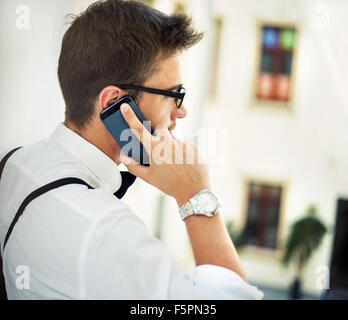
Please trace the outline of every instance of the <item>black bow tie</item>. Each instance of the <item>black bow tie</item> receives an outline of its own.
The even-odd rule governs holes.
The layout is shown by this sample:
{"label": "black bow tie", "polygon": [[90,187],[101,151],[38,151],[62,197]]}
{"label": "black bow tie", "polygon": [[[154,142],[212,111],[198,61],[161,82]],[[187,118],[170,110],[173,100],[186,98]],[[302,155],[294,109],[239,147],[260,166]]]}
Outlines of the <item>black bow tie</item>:
{"label": "black bow tie", "polygon": [[136,176],[127,171],[121,171],[122,183],[120,189],[116,192],[114,194],[117,198],[121,199],[125,194],[128,188],[135,182],[136,178]]}

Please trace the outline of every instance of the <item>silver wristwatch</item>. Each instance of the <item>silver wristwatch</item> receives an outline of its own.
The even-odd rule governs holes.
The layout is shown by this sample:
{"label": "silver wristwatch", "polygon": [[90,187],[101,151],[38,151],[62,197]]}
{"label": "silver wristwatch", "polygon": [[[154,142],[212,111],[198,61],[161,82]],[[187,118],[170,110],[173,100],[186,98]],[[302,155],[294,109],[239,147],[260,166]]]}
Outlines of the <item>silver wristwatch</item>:
{"label": "silver wristwatch", "polygon": [[220,205],[216,196],[211,190],[204,189],[199,192],[181,207],[179,208],[179,212],[183,220],[192,215],[204,215],[208,217],[213,217],[216,213]]}

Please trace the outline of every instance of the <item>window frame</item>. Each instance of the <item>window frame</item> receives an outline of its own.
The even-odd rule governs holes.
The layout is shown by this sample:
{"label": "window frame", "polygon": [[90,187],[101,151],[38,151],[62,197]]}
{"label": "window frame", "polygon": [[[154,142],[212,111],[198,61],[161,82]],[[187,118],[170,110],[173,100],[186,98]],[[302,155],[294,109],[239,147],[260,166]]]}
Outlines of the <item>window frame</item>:
{"label": "window frame", "polygon": [[[173,8],[172,10],[173,14],[187,14],[188,10],[188,5],[186,0],[175,0],[177,1],[173,1]],[[181,8],[179,7],[181,6]],[[180,11],[179,9],[180,8]]]}
{"label": "window frame", "polygon": [[156,6],[156,1],[158,0],[140,0],[142,3],[147,5],[153,8],[157,7]]}
{"label": "window frame", "polygon": [[214,29],[214,45],[212,63],[210,72],[211,74],[209,86],[210,90],[209,95],[209,99],[211,104],[215,104],[217,102],[219,86],[220,71],[221,61],[221,54],[223,50],[223,40],[225,28],[226,21],[225,16],[220,13],[213,15]]}
{"label": "window frame", "polygon": [[244,176],[242,179],[242,190],[241,213],[237,222],[237,226],[240,231],[244,229],[247,223],[248,215],[249,186],[250,183],[263,185],[267,185],[277,187],[281,187],[282,191],[281,196],[279,210],[279,216],[276,240],[276,245],[274,249],[270,248],[262,247],[256,245],[248,244],[241,247],[241,253],[246,254],[258,255],[265,256],[265,255],[280,261],[284,251],[283,245],[285,233],[285,226],[286,206],[289,186],[289,182],[285,180],[275,180],[267,178]]}
{"label": "window frame", "polygon": [[[290,112],[294,111],[295,89],[297,80],[298,66],[298,55],[300,47],[300,24],[296,22],[268,20],[257,20],[255,24],[254,56],[253,72],[252,79],[252,87],[250,91],[251,96],[249,106],[252,110],[264,108]],[[292,60],[290,84],[289,97],[288,101],[257,99],[258,85],[258,78],[261,64],[262,46],[261,48],[262,40],[262,28],[266,25],[272,26],[278,28],[294,28],[296,33],[293,52]]]}

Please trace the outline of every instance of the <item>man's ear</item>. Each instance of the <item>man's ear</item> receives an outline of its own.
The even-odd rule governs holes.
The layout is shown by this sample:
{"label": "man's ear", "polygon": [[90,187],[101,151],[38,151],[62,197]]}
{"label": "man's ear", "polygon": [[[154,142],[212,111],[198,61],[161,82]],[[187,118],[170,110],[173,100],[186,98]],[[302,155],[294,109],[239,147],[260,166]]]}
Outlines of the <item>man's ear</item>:
{"label": "man's ear", "polygon": [[98,107],[100,113],[102,111],[106,108],[124,96],[125,94],[123,90],[115,86],[106,86],[100,93],[98,97]]}

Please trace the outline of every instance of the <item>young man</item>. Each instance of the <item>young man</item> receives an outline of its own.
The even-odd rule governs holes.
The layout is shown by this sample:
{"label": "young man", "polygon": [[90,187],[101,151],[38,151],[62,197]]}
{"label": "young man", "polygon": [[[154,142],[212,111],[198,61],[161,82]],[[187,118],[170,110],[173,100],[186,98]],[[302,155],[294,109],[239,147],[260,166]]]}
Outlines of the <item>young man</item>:
{"label": "young man", "polygon": [[[145,167],[126,157],[99,117],[100,112],[125,95],[131,95],[145,117],[162,137],[162,142],[166,150],[184,149],[184,159],[192,155],[197,158],[199,154],[193,145],[176,139],[172,133],[177,120],[185,117],[187,112],[181,100],[170,96],[174,92],[182,92],[179,57],[181,52],[199,41],[202,35],[193,29],[189,18],[183,15],[169,16],[135,1],[110,0],[95,3],[77,17],[64,35],[58,69],[59,80],[66,105],[66,118],[64,124],[60,123],[49,139],[19,149],[7,160],[0,182],[0,238],[8,299],[261,299],[263,294],[248,283],[239,261],[238,256],[219,215],[216,196],[210,189],[209,172],[204,164],[181,164],[151,161],[151,166]],[[123,181],[118,166],[122,161],[130,172],[176,199],[180,213],[187,227],[197,266],[193,280],[180,267],[174,266],[168,249],[158,240],[149,235],[144,224],[117,195]],[[159,143],[144,127],[125,103],[121,108],[124,118],[150,154]],[[87,185],[73,184],[61,186],[43,194],[31,201],[13,226],[12,222],[25,197],[35,190],[49,183],[67,177],[82,179]],[[18,285],[18,269],[26,273],[22,285]],[[192,199],[202,206],[200,210],[190,207]],[[146,88],[165,90],[160,94],[150,93]]]}

